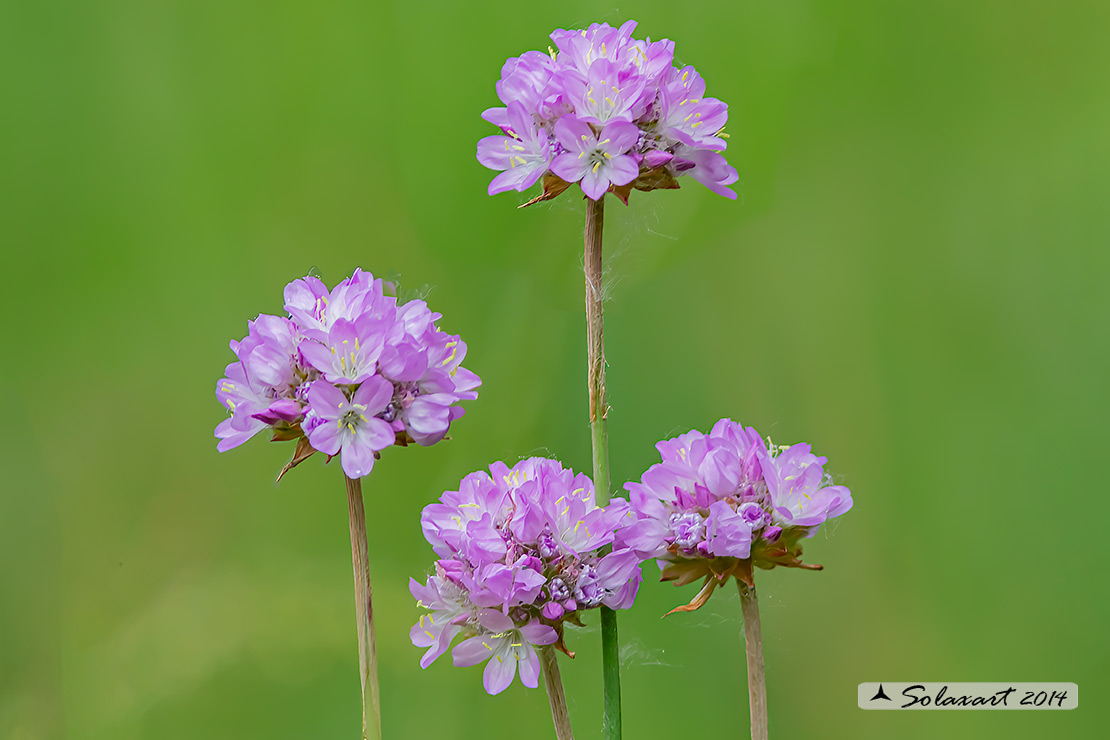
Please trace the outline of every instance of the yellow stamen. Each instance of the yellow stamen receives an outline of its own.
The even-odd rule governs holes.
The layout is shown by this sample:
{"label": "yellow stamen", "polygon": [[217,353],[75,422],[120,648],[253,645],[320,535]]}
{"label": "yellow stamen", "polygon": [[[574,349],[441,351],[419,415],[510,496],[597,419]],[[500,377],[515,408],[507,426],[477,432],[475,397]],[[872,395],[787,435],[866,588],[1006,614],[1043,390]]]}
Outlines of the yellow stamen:
{"label": "yellow stamen", "polygon": [[[452,348],[451,354],[439,364],[441,367],[446,365],[454,361],[457,355],[457,342],[454,342],[447,345],[445,345]],[[523,164],[523,160],[520,162]]]}

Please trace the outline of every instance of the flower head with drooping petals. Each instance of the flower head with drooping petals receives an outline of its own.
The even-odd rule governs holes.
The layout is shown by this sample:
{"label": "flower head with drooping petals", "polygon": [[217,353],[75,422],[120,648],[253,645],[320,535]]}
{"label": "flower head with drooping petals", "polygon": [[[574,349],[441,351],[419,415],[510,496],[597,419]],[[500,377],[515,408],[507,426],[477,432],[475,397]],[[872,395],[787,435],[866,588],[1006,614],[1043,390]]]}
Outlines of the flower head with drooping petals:
{"label": "flower head with drooping petals", "polygon": [[386,292],[384,281],[358,269],[330,291],[320,280],[312,276],[292,281],[283,291],[288,318],[262,314],[248,325],[248,337],[230,345],[238,360],[228,365],[217,387],[217,398],[232,414],[215,428],[220,452],[236,447],[268,427],[273,429],[273,440],[299,440],[296,453],[284,472],[317,451],[340,456],[344,473],[355,478],[369,473],[380,451],[393,444],[433,444],[445,436],[452,422],[464,413],[458,402],[475,398],[480,379],[461,365],[467,350],[460,337],[445,333],[435,325],[439,318],[421,299],[401,304]]}
{"label": "flower head with drooping petals", "polygon": [[767,444],[753,428],[722,418],[708,435],[695,431],[656,444],[663,461],[646,470],[640,482],[626,484],[636,522],[620,530],[615,546],[630,548],[644,558],[657,558],[663,570],[663,579],[682,585],[704,578],[703,588],[693,601],[672,611],[689,611],[701,607],[719,584],[733,576],[751,586],[751,566],[766,568],[781,566],[821,569],[817,566],[802,563],[800,540],[813,536],[821,524],[850,510],[853,502],[848,488],[832,484],[823,468],[828,459],[813,455],[808,444],[780,447]]}
{"label": "flower head with drooping petals", "polygon": [[632,189],[646,190],[679,188],[677,178],[687,175],[722,196],[735,200],[736,194],[729,188],[739,177],[721,153],[726,147],[727,104],[705,96],[706,83],[692,66],[674,66],[674,42],[632,39],[635,22],[630,20],[618,28],[596,23],[583,30],[555,30],[550,37],[558,48],[547,55],[533,50],[505,62],[495,89],[504,106],[486,109],[481,117],[500,128],[502,134],[483,138],[478,145],[478,160],[488,168],[500,171],[488,187],[491,194],[512,190],[524,191],[543,177],[543,193],[528,204],[553,198],[575,183],[594,201],[611,191],[626,203]]}
{"label": "flower head with drooping petals", "polygon": [[444,493],[439,502],[425,507],[422,517],[423,532],[439,559],[425,585],[411,580],[409,589],[422,607],[430,610],[409,633],[415,645],[429,648],[420,664],[425,668],[447,649],[458,635],[466,638],[453,651],[454,664],[467,667],[488,660],[484,683],[487,692],[497,694],[509,686],[518,671],[524,686],[537,687],[539,662],[533,646],[553,644],[563,650],[563,622],[579,624],[580,612],[603,605],[617,610],[632,606],[641,579],[639,555],[626,547],[604,552],[630,518],[629,503],[618,498],[605,507],[597,507],[590,478],[565,469],[555,460],[531,458],[509,468],[502,463],[491,464],[489,473],[479,472],[464,477],[458,490]]}

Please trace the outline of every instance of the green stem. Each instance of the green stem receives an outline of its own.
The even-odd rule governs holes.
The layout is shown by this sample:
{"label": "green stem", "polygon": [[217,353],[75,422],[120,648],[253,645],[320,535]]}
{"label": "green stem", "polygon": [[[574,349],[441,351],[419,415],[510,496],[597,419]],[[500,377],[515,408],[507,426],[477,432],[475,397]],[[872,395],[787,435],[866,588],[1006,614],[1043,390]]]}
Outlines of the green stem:
{"label": "green stem", "polygon": [[744,625],[752,740],[768,740],[768,720],[764,663],[762,647],[761,629],[756,588],[747,586],[738,579],[737,583],[740,594]]}
{"label": "green stem", "polygon": [[364,740],[381,740],[380,703],[376,650],[373,619],[372,594],[369,572],[368,549],[361,479],[345,476],[348,498],[358,640],[360,677],[362,689],[363,725],[362,736]]}
{"label": "green stem", "polygon": [[[587,207],[584,237],[585,300],[587,324],[587,353],[589,408],[593,457],[593,477],[598,505],[606,505],[610,498],[610,483],[606,418],[608,409],[606,398],[603,310],[603,270],[602,239],[604,223],[604,196],[598,200],[586,199]],[[603,605],[601,612],[603,675],[603,727],[605,740],[621,740],[621,726],[619,645],[616,613]]]}
{"label": "green stem", "polygon": [[539,648],[539,653],[542,665],[542,670],[549,699],[557,740],[573,740],[573,732],[571,726],[555,649],[550,644]]}

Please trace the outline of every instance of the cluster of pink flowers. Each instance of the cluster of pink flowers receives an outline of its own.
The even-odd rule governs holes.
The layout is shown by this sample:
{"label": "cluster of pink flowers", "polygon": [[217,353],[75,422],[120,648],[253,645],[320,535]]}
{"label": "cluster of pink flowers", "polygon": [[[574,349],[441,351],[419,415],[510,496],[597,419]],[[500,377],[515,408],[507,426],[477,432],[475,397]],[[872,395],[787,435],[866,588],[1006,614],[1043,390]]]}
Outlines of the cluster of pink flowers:
{"label": "cluster of pink flowers", "polygon": [[723,418],[708,435],[695,431],[657,443],[663,461],[646,470],[640,483],[626,483],[632,500],[613,499],[604,509],[596,507],[592,482],[549,459],[531,458],[509,468],[500,462],[464,478],[458,491],[450,491],[424,509],[421,527],[439,559],[425,584],[412,580],[409,588],[421,607],[429,610],[409,634],[415,645],[428,648],[420,664],[425,668],[449,649],[456,636],[466,638],[452,651],[455,665],[471,665],[488,660],[484,683],[488,693],[499,693],[511,683],[518,670],[525,686],[536,687],[539,673],[535,645],[562,644],[562,621],[577,622],[580,611],[602,605],[617,609],[631,607],[641,578],[640,563],[657,558],[665,579],[683,585],[704,577],[706,586],[683,612],[700,607],[718,585],[732,576],[750,584],[752,566],[820,567],[802,564],[800,541],[813,535],[823,523],[850,510],[853,501],[847,487],[832,484],[824,470],[825,458],[814,455],[806,443],[785,447],[767,444],[753,429]]}
{"label": "cluster of pink flowers", "polygon": [[540,667],[534,646],[555,644],[562,648],[563,621],[578,623],[580,612],[604,605],[615,610],[631,607],[641,581],[640,556],[625,547],[606,552],[622,526],[631,520],[628,502],[618,498],[602,509],[596,505],[593,483],[588,477],[565,469],[555,460],[531,457],[509,468],[502,463],[491,464],[489,473],[479,471],[463,478],[458,491],[445,492],[438,503],[425,507],[422,517],[423,532],[439,559],[425,585],[413,580],[409,588],[421,607],[430,610],[410,632],[415,645],[428,648],[420,664],[425,668],[446,651],[457,636],[466,637],[452,652],[455,665],[470,666],[487,660],[483,686],[493,695],[508,687],[518,671],[523,685],[536,688]]}
{"label": "cluster of pink flowers", "polygon": [[[492,695],[506,690],[518,674],[523,685],[536,688],[541,670],[536,646],[553,646],[572,655],[564,643],[565,623],[580,625],[582,613],[596,608],[627,609],[634,604],[646,559],[658,560],[664,579],[682,585],[704,578],[702,590],[681,612],[699,608],[730,577],[752,586],[752,567],[820,567],[801,562],[801,542],[853,506],[850,490],[834,483],[808,444],[776,447],[750,427],[722,418],[707,435],[696,430],[656,444],[662,459],[627,487],[631,498],[597,506],[593,481],[551,459],[533,458],[471,474],[422,511],[422,530],[438,559],[424,583],[410,579],[410,591],[425,613],[409,634],[414,645],[427,649],[420,663],[425,668],[450,649],[455,666],[485,664],[484,687]],[[270,428],[274,440],[299,440],[291,466],[314,452],[340,456],[344,474],[355,479],[370,473],[381,450],[395,444],[434,445],[464,413],[459,402],[477,398],[478,376],[463,367],[466,343],[436,326],[441,317],[420,300],[399,303],[382,280],[359,270],[332,289],[313,276],[292,281],[283,291],[286,316],[260,315],[248,324],[248,336],[229,345],[236,356],[217,385],[216,397],[231,414],[214,430],[221,453]],[[675,188],[683,175],[732,200],[738,173],[725,161],[727,104],[705,96],[705,84],[694,68],[674,66],[674,42],[632,39],[635,21],[616,28],[597,23],[584,30],[556,30],[549,54],[533,51],[506,61],[496,91],[504,104],[482,114],[502,132],[478,141],[478,161],[499,172],[488,191],[525,190],[543,177],[543,201],[576,184],[594,201],[611,192],[626,202],[632,189]]]}
{"label": "cluster of pink flowers", "polygon": [[654,41],[632,39],[635,20],[616,28],[597,23],[584,30],[557,30],[550,36],[558,48],[546,54],[534,50],[506,61],[495,89],[504,106],[487,109],[482,117],[501,129],[501,134],[484,138],[478,143],[477,158],[484,166],[501,171],[489,185],[490,194],[511,190],[524,191],[545,174],[543,199],[554,197],[571,184],[579,183],[584,194],[595,201],[610,191],[626,201],[631,189],[678,188],[677,177],[688,176],[721,195],[735,200],[736,194],[729,188],[739,177],[721,153],[726,147],[727,104],[705,96],[705,82],[692,66],[674,67],[674,42],[667,40]]}
{"label": "cluster of pink flowers", "polygon": [[275,440],[306,438],[312,449],[330,455],[340,454],[343,470],[351,478],[368,475],[380,450],[394,444],[432,444],[444,438],[452,421],[463,415],[459,401],[477,398],[478,376],[461,366],[467,347],[460,337],[443,332],[435,325],[440,316],[419,299],[400,304],[386,292],[382,281],[360,270],[330,290],[315,276],[292,281],[284,290],[286,317],[262,314],[248,324],[248,337],[230,345],[237,358],[217,384],[217,398],[232,414],[216,427],[220,452],[240,445],[264,429],[272,428]]}

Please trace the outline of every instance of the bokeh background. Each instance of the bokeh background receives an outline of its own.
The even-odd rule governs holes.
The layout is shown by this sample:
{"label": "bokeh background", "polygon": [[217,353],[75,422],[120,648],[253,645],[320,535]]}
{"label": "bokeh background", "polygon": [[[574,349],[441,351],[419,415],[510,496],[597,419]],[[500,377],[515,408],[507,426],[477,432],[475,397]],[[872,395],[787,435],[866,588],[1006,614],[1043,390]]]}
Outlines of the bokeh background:
{"label": "bokeh background", "polygon": [[[760,574],[772,733],[777,738],[1104,737],[1110,661],[1105,533],[1110,216],[1110,5],[1100,3],[737,0],[714,7],[669,2],[516,4],[157,0],[74,0],[0,5],[0,198],[6,309],[0,539],[0,738],[61,738],[355,738],[360,714],[345,495],[339,469],[314,459],[273,485],[291,447],[262,440],[218,456],[211,430],[223,416],[213,389],[248,318],[281,309],[282,285],[314,268],[330,285],[358,266],[423,287],[446,328],[463,334],[484,387],[445,445],[388,451],[366,484],[387,738],[551,736],[543,690],[484,695],[479,669],[454,669],[445,658],[423,672],[406,632],[419,615],[406,586],[432,563],[417,522],[422,506],[486,463],[544,453],[588,469],[579,198],[516,211],[527,195],[486,196],[489,173],[473,157],[503,59],[547,44],[550,29],[638,18],[638,36],[669,37],[731,107],[729,160],[742,172],[735,204],[691,183],[607,209],[608,337],[613,480],[631,480],[656,459],[654,441],[731,415],[781,442],[809,440],[853,490],[857,507],[806,549],[826,571]],[[636,608],[621,618],[626,738],[745,737],[747,711],[738,597],[726,591],[696,615],[658,616],[693,593],[655,583],[652,566]],[[875,680],[1074,681],[1086,697],[1075,712],[866,713],[855,706],[856,683]],[[579,658],[561,662],[578,737],[600,737],[600,636],[595,625],[571,636]]]}

